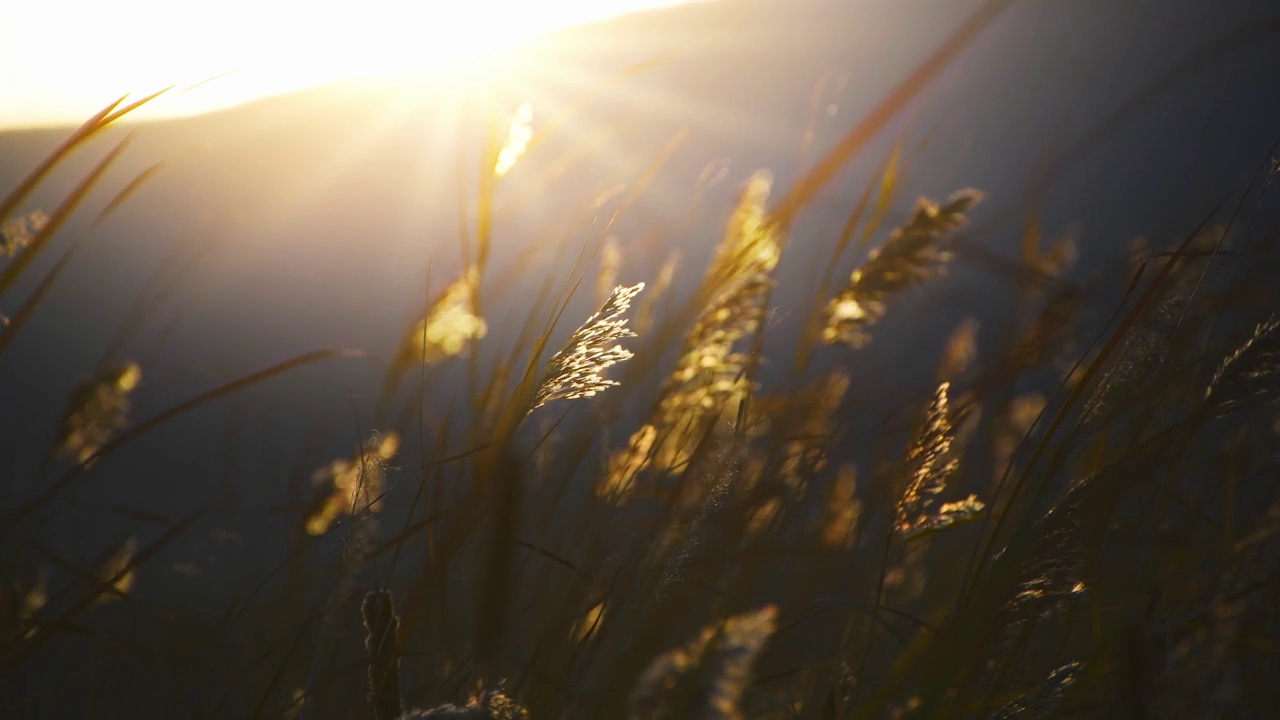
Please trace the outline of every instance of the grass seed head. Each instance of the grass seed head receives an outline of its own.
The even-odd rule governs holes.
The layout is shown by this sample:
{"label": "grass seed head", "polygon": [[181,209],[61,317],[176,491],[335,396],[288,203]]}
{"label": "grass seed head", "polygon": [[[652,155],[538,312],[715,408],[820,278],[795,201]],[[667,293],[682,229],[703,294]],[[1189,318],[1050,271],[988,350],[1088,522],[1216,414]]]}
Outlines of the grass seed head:
{"label": "grass seed head", "polygon": [[486,321],[476,313],[473,302],[476,285],[479,280],[479,269],[473,266],[466,271],[460,279],[451,284],[433,304],[421,319],[416,322],[403,339],[396,363],[399,367],[409,367],[421,362],[432,363],[461,354],[469,344],[484,337],[488,329]]}
{"label": "grass seed head", "polygon": [[0,224],[0,254],[11,257],[16,255],[28,246],[48,222],[48,216],[42,211],[36,210],[24,215],[6,220]]}
{"label": "grass seed head", "polygon": [[625,315],[632,301],[645,286],[643,282],[629,287],[617,286],[601,309],[588,318],[569,338],[566,345],[549,360],[547,369],[536,391],[530,410],[555,400],[590,397],[619,384],[604,377],[603,372],[610,367],[633,357],[633,353],[620,345],[618,341],[636,336],[628,327]]}
{"label": "grass seed head", "polygon": [[1252,336],[1225,358],[1213,377],[1205,393],[1205,402],[1213,414],[1227,413],[1246,402],[1276,398],[1280,393],[1280,321],[1271,320],[1257,325]]}
{"label": "grass seed head", "polygon": [[412,710],[401,716],[400,720],[529,720],[529,714],[526,709],[500,691],[486,691],[472,697],[466,705],[459,706],[451,703],[427,710]]}
{"label": "grass seed head", "polygon": [[494,171],[495,175],[502,176],[508,173],[512,169],[527,150],[533,137],[532,123],[533,119],[533,108],[531,104],[525,103],[518,107],[509,122],[507,133],[503,146],[499,151],[495,162]]}
{"label": "grass seed head", "polygon": [[953,453],[955,430],[949,408],[949,381],[939,385],[928,410],[925,422],[907,457],[909,472],[908,483],[896,506],[894,527],[896,532],[907,536],[947,526],[975,515],[985,506],[973,495],[957,502],[939,503],[939,497],[945,490],[948,481],[959,467],[959,462]]}
{"label": "grass seed head", "polygon": [[847,287],[828,303],[825,312],[825,323],[821,335],[825,343],[843,343],[858,348],[870,342],[869,328],[885,315],[888,300],[894,295],[942,273],[951,256],[945,247],[952,234],[967,222],[967,212],[981,200],[982,194],[975,190],[967,189],[955,193],[942,206],[922,197],[906,223],[893,231],[882,246],[872,251],[863,265],[852,273]]}
{"label": "grass seed head", "polygon": [[313,503],[305,521],[306,532],[313,536],[323,535],[341,515],[379,510],[386,465],[398,452],[399,436],[392,431],[381,435],[376,434],[367,442],[361,452],[351,459],[337,459],[313,473],[312,480],[317,492],[317,498]]}
{"label": "grass seed head", "polygon": [[718,625],[706,627],[691,642],[658,657],[641,677],[630,699],[631,720],[736,720],[744,717],[740,707],[741,697],[749,685],[752,664],[776,628],[777,609],[772,605],[734,617]]}
{"label": "grass seed head", "polygon": [[736,284],[759,274],[771,272],[780,259],[781,249],[779,233],[769,218],[766,206],[772,185],[772,176],[766,169],[754,173],[742,191],[726,225],[724,236],[718,245],[706,277],[706,286],[717,290],[717,294],[732,292]]}
{"label": "grass seed head", "polygon": [[117,433],[128,425],[131,406],[130,395],[141,382],[141,368],[135,363],[126,363],[103,373],[81,384],[74,390],[61,419],[57,447],[58,453],[72,457],[78,463],[89,464],[97,454]]}
{"label": "grass seed head", "polygon": [[703,283],[703,293],[709,300],[686,337],[678,363],[660,391],[658,405],[649,422],[633,434],[628,445],[611,459],[609,471],[596,489],[598,495],[621,501],[634,489],[635,474],[652,465],[665,472],[684,466],[709,424],[727,410],[732,411],[752,389],[747,378],[748,356],[736,350],[738,343],[755,332],[763,318],[765,301],[774,283],[769,274],[779,261],[781,249],[779,233],[769,220],[765,206],[773,178],[767,171],[759,171],[749,180],[726,225],[726,229]]}

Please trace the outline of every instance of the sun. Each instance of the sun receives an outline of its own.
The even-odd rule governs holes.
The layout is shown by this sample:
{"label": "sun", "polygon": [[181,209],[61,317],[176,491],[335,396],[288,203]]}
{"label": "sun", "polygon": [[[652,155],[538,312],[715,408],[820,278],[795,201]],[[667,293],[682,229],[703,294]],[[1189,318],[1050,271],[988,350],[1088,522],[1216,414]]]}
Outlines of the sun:
{"label": "sun", "polygon": [[172,85],[179,90],[148,110],[149,116],[193,114],[275,94],[348,78],[423,70],[463,62],[502,46],[556,28],[676,2],[680,0],[426,0],[370,0],[326,3],[309,0],[128,0],[46,0],[18,1],[0,11],[0,65],[5,75],[5,92],[0,95],[0,128],[77,121],[123,93],[141,95]]}

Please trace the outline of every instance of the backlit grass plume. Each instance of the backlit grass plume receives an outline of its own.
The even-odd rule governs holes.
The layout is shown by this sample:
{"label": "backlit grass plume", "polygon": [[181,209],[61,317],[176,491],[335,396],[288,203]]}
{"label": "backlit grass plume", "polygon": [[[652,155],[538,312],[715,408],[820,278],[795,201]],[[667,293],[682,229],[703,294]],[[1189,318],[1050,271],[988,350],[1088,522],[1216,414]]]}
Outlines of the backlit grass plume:
{"label": "backlit grass plume", "polygon": [[620,345],[617,341],[636,336],[628,327],[625,315],[634,299],[645,286],[642,282],[632,286],[616,286],[605,304],[570,336],[565,346],[549,360],[547,369],[535,393],[530,409],[534,409],[554,400],[590,397],[618,383],[603,376],[602,372],[615,364],[630,359],[634,353]]}
{"label": "backlit grass plume", "polygon": [[947,482],[959,467],[958,459],[953,454],[955,430],[949,409],[949,382],[943,382],[938,386],[934,399],[927,412],[926,421],[910,451],[907,460],[910,473],[907,485],[896,506],[894,528],[896,532],[909,536],[933,529],[941,528],[972,516],[983,509],[983,504],[972,495],[962,501],[939,504],[938,498],[946,489]]}
{"label": "backlit grass plume", "polygon": [[510,121],[504,143],[499,151],[495,162],[494,171],[495,175],[502,176],[508,173],[527,150],[533,137],[532,123],[533,119],[533,108],[531,104],[525,103],[519,106]]}
{"label": "backlit grass plume", "polygon": [[778,231],[769,218],[766,207],[772,184],[772,176],[768,171],[760,170],[753,174],[742,191],[726,225],[725,234],[718,246],[707,273],[707,286],[718,293],[732,292],[735,284],[762,272],[769,272],[777,265],[781,252]]}
{"label": "backlit grass plume", "polygon": [[3,221],[0,225],[0,255],[5,255],[11,257],[17,254],[27,247],[48,221],[48,217],[44,212],[37,210],[24,215]]}
{"label": "backlit grass plume", "polygon": [[1280,386],[1280,321],[1270,320],[1256,326],[1253,335],[1222,361],[1205,393],[1205,401],[1212,413],[1219,414],[1229,412],[1245,402],[1263,400],[1275,396]]}
{"label": "backlit grass plume", "polygon": [[1055,669],[1031,691],[1019,698],[1008,702],[991,716],[992,720],[1030,720],[1053,717],[1063,704],[1067,694],[1078,680],[1084,664],[1077,661],[1065,664]]}
{"label": "backlit grass plume", "polygon": [[905,225],[894,230],[883,245],[870,253],[865,263],[851,274],[848,287],[827,304],[822,338],[825,343],[844,343],[854,347],[863,347],[870,341],[869,328],[883,317],[889,300],[892,295],[942,273],[951,256],[945,246],[951,234],[967,222],[966,213],[982,199],[982,193],[967,188],[955,193],[941,206],[925,198],[920,199]]}
{"label": "backlit grass plume", "polygon": [[742,695],[749,685],[752,665],[776,626],[777,607],[767,606],[759,610],[734,617],[718,625],[706,627],[691,642],[658,657],[641,677],[630,698],[631,720],[729,720],[745,717],[740,706]]}
{"label": "backlit grass plume", "polygon": [[462,277],[449,286],[414,325],[404,337],[397,355],[396,366],[402,370],[421,362],[432,363],[462,353],[469,343],[484,337],[488,329],[486,321],[476,313],[473,303],[475,287],[479,280],[479,269],[474,266],[465,271]]}
{"label": "backlit grass plume", "polygon": [[399,436],[393,431],[370,439],[359,454],[351,460],[339,459],[317,470],[312,478],[317,494],[305,522],[306,533],[313,536],[323,535],[341,515],[379,509],[386,463],[395,456],[399,448]]}
{"label": "backlit grass plume", "polygon": [[771,285],[770,278],[757,273],[703,313],[686,339],[684,352],[661,392],[657,408],[649,421],[632,435],[627,447],[613,457],[599,494],[617,499],[623,498],[631,491],[636,474],[651,464],[663,471],[672,471],[687,463],[694,446],[711,422],[736,405],[732,400],[743,397],[747,390],[745,377],[749,356],[735,351],[736,344],[754,331],[762,315],[761,300]]}
{"label": "backlit grass plume", "polygon": [[605,602],[601,601],[592,606],[582,618],[573,624],[572,633],[573,637],[580,643],[586,642],[596,636],[606,616],[606,607]]}
{"label": "backlit grass plume", "polygon": [[467,704],[461,706],[449,703],[427,710],[411,710],[400,716],[401,720],[528,720],[530,716],[526,709],[500,691],[494,690],[480,693],[471,697]]}
{"label": "backlit grass plume", "polygon": [[748,355],[735,351],[737,344],[756,330],[763,315],[764,302],[774,283],[770,275],[780,259],[781,237],[765,208],[771,186],[771,174],[762,170],[751,176],[729,218],[700,292],[708,299],[685,340],[679,361],[661,390],[656,408],[649,421],[632,435],[627,446],[612,457],[609,469],[597,490],[599,495],[621,500],[632,490],[636,474],[652,464],[666,472],[686,464],[694,445],[713,421],[749,391],[747,379]]}
{"label": "backlit grass plume", "polygon": [[129,396],[141,381],[141,368],[135,363],[125,363],[78,385],[72,394],[60,422],[57,451],[81,464],[88,464],[113,436],[128,425],[131,404]]}

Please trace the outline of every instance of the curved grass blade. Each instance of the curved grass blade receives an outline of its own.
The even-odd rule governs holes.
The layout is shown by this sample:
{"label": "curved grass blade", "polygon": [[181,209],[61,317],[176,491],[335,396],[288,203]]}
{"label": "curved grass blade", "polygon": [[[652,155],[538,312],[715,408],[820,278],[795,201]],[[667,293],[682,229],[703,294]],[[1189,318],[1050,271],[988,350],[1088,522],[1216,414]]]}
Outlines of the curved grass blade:
{"label": "curved grass blade", "polygon": [[944,42],[857,124],[844,137],[817,165],[797,181],[796,185],[778,204],[773,219],[778,226],[785,229],[792,223],[799,212],[816,198],[820,190],[828,184],[866,144],[877,133],[931,82],[963,50],[1013,4],[1014,0],[989,0],[973,14]]}
{"label": "curved grass blade", "polygon": [[0,274],[0,294],[4,293],[47,245],[88,193],[116,160],[130,142],[131,134],[117,144],[79,184],[55,211],[27,248],[13,259]]}
{"label": "curved grass blade", "polygon": [[172,88],[166,88],[120,108],[119,106],[128,96],[123,96],[109,104],[84,123],[56,148],[11,191],[0,204],[0,219],[8,217],[16,208],[63,158],[98,132],[121,118],[155,99]]}
{"label": "curved grass blade", "polygon": [[[44,277],[16,314],[11,318],[0,337],[0,353],[1,355],[28,320],[43,298],[83,244],[83,237],[78,237]],[[128,185],[115,195],[105,208],[99,213],[94,221],[95,225],[106,219],[147,181],[152,177],[164,166],[165,161],[155,164],[138,174]]]}

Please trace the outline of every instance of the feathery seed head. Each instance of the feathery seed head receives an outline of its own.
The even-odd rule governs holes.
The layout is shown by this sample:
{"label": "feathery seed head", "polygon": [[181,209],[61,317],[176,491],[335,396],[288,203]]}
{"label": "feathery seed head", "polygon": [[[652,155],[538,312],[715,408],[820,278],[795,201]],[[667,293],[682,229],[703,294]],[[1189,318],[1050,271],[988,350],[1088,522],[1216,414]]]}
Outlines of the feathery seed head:
{"label": "feathery seed head", "polygon": [[129,395],[141,383],[141,368],[135,363],[125,363],[79,385],[73,392],[60,422],[58,453],[70,456],[83,465],[91,463],[96,455],[112,438],[116,432],[126,427],[131,406]]}
{"label": "feathery seed head", "polygon": [[432,363],[462,353],[469,343],[484,337],[487,332],[487,324],[484,319],[476,314],[473,302],[475,288],[479,278],[478,268],[474,266],[466,271],[461,278],[449,286],[405,336],[398,354],[397,365],[407,366],[422,362]]}
{"label": "feathery seed head", "polygon": [[549,360],[547,370],[539,384],[529,411],[554,400],[590,397],[619,383],[605,378],[602,373],[613,365],[633,357],[633,353],[616,342],[636,335],[627,326],[627,320],[624,316],[637,294],[646,287],[642,282],[629,287],[617,286],[601,309],[588,318],[586,322],[571,335],[566,345]]}
{"label": "feathery seed head", "polygon": [[25,215],[6,220],[0,226],[0,254],[12,257],[26,248],[45,226],[48,221],[48,216],[40,210],[35,210]]}
{"label": "feathery seed head", "polygon": [[772,185],[772,176],[767,170],[759,170],[749,179],[726,225],[724,236],[719,244],[706,276],[707,286],[716,290],[716,294],[732,293],[738,283],[759,275],[772,271],[780,259],[781,247],[778,229],[769,219],[766,205]]}
{"label": "feathery seed head", "polygon": [[717,625],[706,627],[690,642],[657,658],[640,679],[630,699],[632,720],[735,720],[743,717],[739,702],[750,681],[751,666],[776,627],[777,609],[772,605],[760,610],[739,615]]}
{"label": "feathery seed head", "polygon": [[680,359],[660,392],[658,406],[648,424],[632,436],[629,447],[619,452],[610,463],[610,471],[596,490],[599,495],[621,501],[631,489],[635,474],[652,463],[666,472],[682,466],[689,460],[694,447],[711,423],[727,409],[733,409],[753,389],[746,375],[750,357],[734,350],[737,344],[756,330],[764,314],[764,301],[774,283],[768,274],[776,264],[780,250],[777,233],[766,218],[764,207],[770,181],[768,174],[762,172],[753,177],[734,212],[704,285],[715,293],[685,339]]}
{"label": "feathery seed head", "polygon": [[894,529],[899,533],[910,536],[925,531],[941,528],[972,516],[981,511],[985,505],[972,495],[958,502],[939,503],[938,496],[943,493],[950,478],[959,467],[958,459],[953,456],[952,449],[955,437],[955,429],[949,409],[948,393],[951,383],[943,381],[938,387],[927,413],[926,421],[908,455],[907,461],[910,474],[907,486],[896,506]]}
{"label": "feathery seed head", "polygon": [[525,103],[519,106],[509,122],[507,134],[503,147],[499,151],[495,164],[494,171],[495,175],[502,176],[509,172],[526,151],[533,136],[532,124],[533,118],[533,108],[531,104]]}
{"label": "feathery seed head", "polygon": [[1280,394],[1280,321],[1271,320],[1257,325],[1252,336],[1224,359],[1205,392],[1205,401],[1216,415],[1229,412],[1247,401],[1272,398]]}
{"label": "feathery seed head", "polygon": [[827,304],[825,323],[820,337],[827,343],[841,342],[856,348],[864,346],[871,340],[867,330],[884,316],[888,299],[895,294],[944,272],[951,255],[944,247],[951,234],[967,222],[966,213],[981,200],[981,193],[971,188],[954,193],[942,206],[922,197],[905,224],[893,231],[883,245],[871,252],[863,266],[852,272],[848,286]]}
{"label": "feathery seed head", "polygon": [[449,703],[427,710],[411,710],[402,715],[399,720],[528,720],[529,714],[526,709],[500,691],[494,690],[484,692],[472,697],[466,705],[460,706]]}
{"label": "feathery seed head", "polygon": [[313,536],[323,535],[339,516],[365,510],[376,511],[381,507],[380,499],[386,464],[398,453],[399,437],[394,431],[375,435],[365,444],[364,449],[351,460],[339,459],[317,470],[311,477],[318,493],[305,521],[306,532]]}

